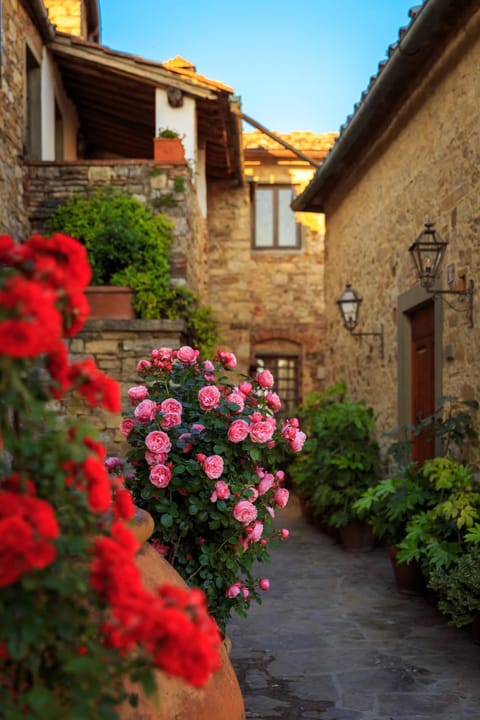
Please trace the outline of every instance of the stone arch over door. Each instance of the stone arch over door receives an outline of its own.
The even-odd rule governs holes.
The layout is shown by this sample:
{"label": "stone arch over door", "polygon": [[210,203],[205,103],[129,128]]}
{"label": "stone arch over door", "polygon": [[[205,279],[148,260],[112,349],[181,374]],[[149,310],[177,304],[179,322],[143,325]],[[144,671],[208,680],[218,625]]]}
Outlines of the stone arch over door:
{"label": "stone arch over door", "polygon": [[[421,415],[425,415],[425,408],[436,408],[442,393],[442,306],[440,301],[418,286],[399,296],[397,316],[398,348],[398,371],[397,404],[398,426],[410,425],[421,419]],[[421,461],[439,452],[438,446],[430,444],[424,439],[420,439],[415,445],[413,452],[414,459]],[[422,383],[422,373],[433,372],[433,377],[428,379],[428,383]]]}

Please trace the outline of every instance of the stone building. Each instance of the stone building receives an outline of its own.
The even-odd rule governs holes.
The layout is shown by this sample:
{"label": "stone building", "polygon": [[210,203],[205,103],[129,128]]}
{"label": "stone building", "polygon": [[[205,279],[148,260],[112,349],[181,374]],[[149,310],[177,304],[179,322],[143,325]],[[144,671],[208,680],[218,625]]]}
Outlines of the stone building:
{"label": "stone building", "polygon": [[227,343],[237,354],[242,368],[265,367],[273,372],[285,411],[293,408],[313,389],[323,385],[325,374],[324,341],[324,225],[322,216],[309,213],[294,213],[290,207],[293,197],[302,190],[312,177],[315,169],[333,143],[335,133],[319,135],[308,132],[297,132],[279,136],[259,130],[244,134],[244,164],[249,193],[236,204],[232,201],[227,214],[219,208],[212,214],[209,226],[209,260],[208,297],[221,322],[222,334]]}
{"label": "stone building", "polygon": [[[379,432],[428,416],[444,395],[480,400],[480,368],[478,357],[480,334],[478,286],[480,281],[479,235],[480,231],[480,8],[477,0],[428,0],[410,12],[411,21],[388,51],[388,59],[381,64],[334,145],[305,191],[293,203],[294,210],[326,213],[326,270],[325,274],[326,364],[328,384],[343,378],[351,395],[374,406]],[[448,244],[435,289],[449,292],[435,295],[420,285],[408,249],[425,229],[425,222],[434,223],[434,229]],[[344,328],[336,302],[348,282],[363,299],[355,333],[379,333],[353,336]],[[413,451],[418,459],[435,453],[434,445],[420,438]],[[465,292],[474,283],[472,319],[469,315],[471,295]]]}

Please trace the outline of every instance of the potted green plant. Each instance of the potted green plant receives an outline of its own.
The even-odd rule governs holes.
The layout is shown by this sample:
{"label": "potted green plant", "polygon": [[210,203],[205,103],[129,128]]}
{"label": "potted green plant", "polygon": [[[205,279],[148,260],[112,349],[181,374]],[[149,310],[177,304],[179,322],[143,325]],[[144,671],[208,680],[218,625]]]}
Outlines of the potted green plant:
{"label": "potted green plant", "polygon": [[474,476],[470,466],[448,457],[438,457],[425,462],[421,470],[423,477],[435,494],[435,501],[412,516],[406,525],[404,538],[398,545],[398,559],[403,562],[418,561],[428,582],[431,571],[447,566],[464,552],[467,532],[480,520],[480,483]]}
{"label": "potted green plant", "polygon": [[160,128],[157,135],[154,139],[154,160],[160,163],[167,164],[185,164],[185,156],[182,138],[178,132],[170,128]]}
{"label": "potted green plant", "polygon": [[399,467],[397,473],[380,481],[366,489],[353,506],[356,511],[366,516],[375,536],[386,543],[388,555],[390,559],[398,591],[404,594],[424,594],[425,584],[422,572],[417,562],[413,560],[407,563],[398,561],[398,545],[405,537],[407,525],[412,516],[435,503],[437,498],[435,492],[425,480],[418,466],[413,462]]}
{"label": "potted green plant", "polygon": [[[370,549],[374,546],[371,530],[354,506],[355,502],[370,485],[375,483],[379,470],[379,446],[373,435],[374,424],[372,411],[361,402],[347,400],[345,383],[340,383],[321,394],[311,394],[299,411],[308,438],[303,453],[290,465],[289,470],[295,488],[308,504],[309,510],[315,520],[328,528],[338,528],[342,536],[342,544],[349,549]],[[358,535],[358,541],[351,537],[354,533]]]}
{"label": "potted green plant", "polygon": [[[91,284],[86,293],[90,304],[90,318],[109,317],[152,319],[182,319],[186,321],[189,340],[206,352],[210,351],[217,342],[217,325],[211,308],[202,305],[196,295],[187,288],[175,286],[171,284],[170,254],[173,226],[167,217],[161,213],[154,215],[150,208],[122,190],[109,185],[95,191],[88,197],[74,196],[55,209],[46,219],[47,231],[68,234],[84,244],[92,270]],[[123,297],[128,295],[129,309],[119,305],[118,290]]]}

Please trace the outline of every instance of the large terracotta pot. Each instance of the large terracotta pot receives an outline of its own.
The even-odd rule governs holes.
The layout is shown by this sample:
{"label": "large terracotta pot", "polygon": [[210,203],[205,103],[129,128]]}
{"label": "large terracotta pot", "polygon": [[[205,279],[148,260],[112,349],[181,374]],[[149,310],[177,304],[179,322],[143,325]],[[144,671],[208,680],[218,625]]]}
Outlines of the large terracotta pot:
{"label": "large terracotta pot", "polygon": [[85,289],[85,293],[90,309],[89,319],[133,319],[135,315],[132,305],[133,292],[130,287],[124,286],[90,286]]}
{"label": "large terracotta pot", "polygon": [[397,547],[388,547],[387,552],[391,562],[397,589],[401,594],[410,595],[424,595],[426,591],[425,580],[420,568],[415,561],[408,563],[400,563],[396,558],[398,551]]}
{"label": "large terracotta pot", "polygon": [[375,539],[371,527],[366,523],[353,521],[340,529],[340,536],[342,547],[349,552],[368,552],[374,549],[375,543]]}
{"label": "large terracotta pot", "polygon": [[[157,699],[140,696],[138,707],[134,708],[125,705],[119,713],[122,720],[245,720],[245,709],[239,685],[225,646],[221,650],[221,669],[211,677],[206,686],[200,690],[191,687],[182,680],[168,675],[160,671],[156,672],[158,695]],[[166,582],[186,588],[185,582],[169,563],[149,544],[144,542],[150,535],[153,529],[153,521],[148,513],[139,510],[136,519],[138,528],[132,527],[139,541],[144,543],[137,556],[137,565],[141,572],[145,586],[150,590]]]}

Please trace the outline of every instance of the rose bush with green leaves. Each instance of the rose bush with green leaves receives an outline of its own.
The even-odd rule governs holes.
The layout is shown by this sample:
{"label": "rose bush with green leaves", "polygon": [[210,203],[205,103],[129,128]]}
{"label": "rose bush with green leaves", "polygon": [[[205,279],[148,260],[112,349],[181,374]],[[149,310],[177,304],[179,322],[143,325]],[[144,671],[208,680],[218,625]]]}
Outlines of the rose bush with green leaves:
{"label": "rose bush with green leaves", "polygon": [[274,378],[268,370],[261,371],[253,378],[244,377],[241,383],[230,382],[226,374],[237,366],[234,353],[219,351],[213,360],[200,361],[198,351],[188,346],[177,349],[154,348],[149,359],[141,360],[137,367],[142,383],[129,389],[132,411],[122,420],[122,430],[131,446],[127,456],[134,472],[128,483],[137,505],[149,511],[155,520],[153,543],[169,560],[188,583],[198,585],[206,593],[209,609],[223,632],[233,610],[244,617],[252,600],[261,601],[259,590],[268,590],[268,578],[258,578],[255,563],[269,561],[269,547],[272,540],[286,538],[289,530],[271,528],[276,509],[286,506],[289,493],[285,487],[282,466],[290,454],[301,451],[305,438],[296,418],[280,421],[275,417],[282,402],[273,390]]}

